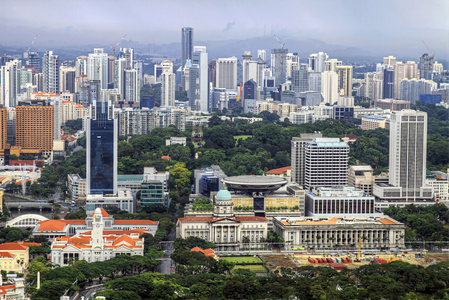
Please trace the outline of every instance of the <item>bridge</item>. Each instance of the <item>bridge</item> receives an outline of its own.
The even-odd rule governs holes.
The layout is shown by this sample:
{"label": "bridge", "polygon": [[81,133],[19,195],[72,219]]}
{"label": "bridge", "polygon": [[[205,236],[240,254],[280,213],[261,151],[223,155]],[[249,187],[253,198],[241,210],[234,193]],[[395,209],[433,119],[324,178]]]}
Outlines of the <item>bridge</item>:
{"label": "bridge", "polygon": [[22,228],[27,228],[34,227],[38,224],[36,223],[49,219],[45,217],[37,214],[26,214],[17,217],[11,220],[6,223],[6,226]]}
{"label": "bridge", "polygon": [[52,210],[53,210],[53,204],[51,203],[47,203],[32,201],[5,201],[5,203],[9,210],[16,209],[19,211],[22,210],[27,210],[34,209],[39,210],[41,213],[43,209]]}

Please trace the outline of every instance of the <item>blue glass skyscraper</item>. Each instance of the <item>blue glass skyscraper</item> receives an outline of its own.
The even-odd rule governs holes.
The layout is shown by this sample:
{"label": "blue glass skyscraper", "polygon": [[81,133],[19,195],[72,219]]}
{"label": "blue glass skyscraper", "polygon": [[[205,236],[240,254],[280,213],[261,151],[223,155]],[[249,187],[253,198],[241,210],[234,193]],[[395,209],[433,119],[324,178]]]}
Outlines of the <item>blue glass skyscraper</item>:
{"label": "blue glass skyscraper", "polygon": [[87,175],[86,186],[86,194],[117,194],[117,136],[118,132],[117,127],[117,120],[114,118],[112,101],[93,101],[91,108],[91,115],[88,119],[87,128],[86,175]]}

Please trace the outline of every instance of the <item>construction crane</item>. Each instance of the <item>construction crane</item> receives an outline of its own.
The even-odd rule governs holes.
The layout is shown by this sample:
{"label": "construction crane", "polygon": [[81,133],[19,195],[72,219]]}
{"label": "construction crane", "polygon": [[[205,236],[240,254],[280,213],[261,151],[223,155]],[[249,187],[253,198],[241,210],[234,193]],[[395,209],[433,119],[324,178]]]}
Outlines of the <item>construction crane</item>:
{"label": "construction crane", "polygon": [[432,56],[430,57],[433,59],[435,57],[436,51],[432,51],[427,45],[424,41],[423,39],[422,41],[425,46],[429,51],[429,52]]}
{"label": "construction crane", "polygon": [[115,53],[116,49],[121,43],[124,40],[127,35],[128,34],[124,34],[123,36],[115,45],[111,44],[111,48],[113,51],[113,55],[115,58]]}
{"label": "construction crane", "polygon": [[26,49],[26,52],[30,52],[30,50],[34,43],[37,38],[38,34],[36,34],[30,44]]}
{"label": "construction crane", "polygon": [[357,253],[357,257],[355,261],[357,262],[361,262],[360,261],[361,247],[362,237],[359,237],[358,249]]}
{"label": "construction crane", "polygon": [[283,50],[285,47],[285,43],[282,43],[278,37],[276,37],[278,36],[274,34],[274,36],[281,46]]}

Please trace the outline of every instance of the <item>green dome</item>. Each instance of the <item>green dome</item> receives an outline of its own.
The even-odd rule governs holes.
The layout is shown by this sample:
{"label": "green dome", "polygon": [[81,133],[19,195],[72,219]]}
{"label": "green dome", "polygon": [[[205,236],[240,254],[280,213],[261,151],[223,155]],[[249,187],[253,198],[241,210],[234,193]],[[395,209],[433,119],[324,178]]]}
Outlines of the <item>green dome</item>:
{"label": "green dome", "polygon": [[221,201],[231,201],[232,199],[230,192],[227,190],[221,190],[217,193],[216,198],[216,200]]}

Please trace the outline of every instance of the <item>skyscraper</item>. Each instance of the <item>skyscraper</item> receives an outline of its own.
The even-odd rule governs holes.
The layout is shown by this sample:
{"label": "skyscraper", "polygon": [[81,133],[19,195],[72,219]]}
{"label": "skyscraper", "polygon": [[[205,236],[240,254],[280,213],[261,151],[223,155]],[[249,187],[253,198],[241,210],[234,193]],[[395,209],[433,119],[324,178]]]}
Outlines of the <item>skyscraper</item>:
{"label": "skyscraper", "polygon": [[59,91],[62,93],[64,92],[75,93],[75,76],[76,68],[74,67],[62,67],[61,65],[60,70],[60,87]]}
{"label": "skyscraper", "polygon": [[229,58],[219,58],[216,62],[216,88],[224,88],[234,90],[237,88],[237,57],[231,57]]}
{"label": "skyscraper", "polygon": [[321,92],[323,96],[324,102],[324,103],[328,103],[332,105],[332,104],[338,100],[338,93],[339,89],[338,82],[338,75],[336,72],[332,71],[326,71],[322,73],[321,74]]}
{"label": "skyscraper", "polygon": [[287,72],[287,57],[288,49],[282,48],[280,49],[272,49],[271,56],[271,63],[272,73],[275,78],[275,85],[278,86],[286,82]]}
{"label": "skyscraper", "polygon": [[185,27],[183,28],[182,29],[182,68],[184,67],[187,59],[192,59],[193,50],[193,28],[189,27]]}
{"label": "skyscraper", "polygon": [[296,182],[300,185],[304,185],[305,173],[305,147],[307,143],[312,141],[314,137],[315,138],[321,138],[323,134],[319,133],[303,133],[298,137],[294,137],[291,141],[291,165],[292,169],[291,170],[292,182]]}
{"label": "skyscraper", "polygon": [[305,178],[304,187],[308,189],[315,187],[323,186],[328,187],[343,186],[347,185],[349,149],[349,146],[338,138],[314,138],[312,142],[308,142],[305,146],[304,150],[305,154]]}
{"label": "skyscraper", "polygon": [[208,61],[208,54],[205,46],[195,46],[194,51],[192,57],[192,66],[197,67],[198,74],[197,78],[199,83],[196,86],[197,92],[194,92],[198,95],[194,104],[193,110],[205,112],[209,112],[209,96]]}
{"label": "skyscraper", "polygon": [[426,172],[427,134],[427,113],[425,112],[410,110],[403,110],[399,112],[393,112],[390,124],[389,169],[389,183],[394,186],[402,187],[402,196],[407,199],[420,197],[420,188],[425,186]]}
{"label": "skyscraper", "polygon": [[16,146],[29,149],[38,149],[42,151],[46,154],[50,154],[53,150],[53,146],[55,122],[54,103],[53,101],[43,100],[42,101],[24,102],[19,103],[16,107]]}
{"label": "skyscraper", "polygon": [[432,80],[433,78],[433,70],[434,56],[430,56],[428,53],[424,53],[420,58],[420,63],[419,67],[420,73],[420,78],[423,79]]}
{"label": "skyscraper", "polygon": [[20,85],[19,70],[21,67],[21,62],[18,60],[13,60],[8,62],[3,66],[2,65],[0,74],[1,78],[1,91],[0,93],[1,99],[0,103],[6,107],[14,107],[17,103],[17,98],[20,91]]}
{"label": "skyscraper", "polygon": [[117,194],[117,140],[118,138],[117,121],[114,116],[112,101],[93,101],[90,110],[91,115],[87,118],[86,163],[86,173],[87,177],[86,184],[86,194]]}
{"label": "skyscraper", "polygon": [[309,90],[308,81],[308,71],[307,69],[308,65],[306,64],[300,64],[299,69],[297,70],[293,70],[292,73],[292,77],[291,82],[292,80],[293,91],[298,92],[304,92]]}
{"label": "skyscraper", "polygon": [[336,66],[335,68],[338,75],[338,87],[339,95],[344,96],[352,96],[352,85],[353,67],[351,66],[343,65],[341,66]]}
{"label": "skyscraper", "polygon": [[383,71],[383,99],[393,99],[394,97],[394,75],[395,71],[394,71],[393,67],[385,67]]}
{"label": "skyscraper", "polygon": [[309,65],[309,71],[314,72],[323,72],[325,69],[325,61],[329,60],[328,59],[328,57],[327,53],[319,52],[320,53],[311,54],[308,61]]}
{"label": "skyscraper", "polygon": [[105,53],[103,48],[95,48],[93,53],[89,53],[87,61],[87,76],[89,80],[100,80],[101,84],[101,89],[108,89],[108,57],[107,53]]}
{"label": "skyscraper", "polygon": [[298,53],[288,53],[286,57],[287,69],[286,74],[287,78],[291,78],[292,76],[292,71],[295,70],[299,70],[300,63],[300,59]]}
{"label": "skyscraper", "polygon": [[42,59],[43,83],[43,88],[44,92],[49,93],[51,92],[55,94],[59,94],[59,56],[53,54],[53,51],[47,51],[44,55]]}
{"label": "skyscraper", "polygon": [[170,106],[174,106],[175,102],[176,77],[176,76],[173,72],[173,64],[170,60],[166,60],[162,63],[166,65],[170,64],[172,68],[165,68],[163,69],[163,73],[161,75],[161,106],[164,107]]}

